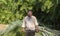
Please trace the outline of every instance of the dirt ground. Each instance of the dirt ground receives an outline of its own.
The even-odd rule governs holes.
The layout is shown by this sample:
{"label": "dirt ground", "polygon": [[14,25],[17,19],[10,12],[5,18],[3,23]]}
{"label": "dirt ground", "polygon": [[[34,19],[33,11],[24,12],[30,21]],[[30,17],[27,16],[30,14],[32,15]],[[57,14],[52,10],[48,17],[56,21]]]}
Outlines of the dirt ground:
{"label": "dirt ground", "polygon": [[8,26],[4,24],[0,24],[0,30],[3,30]]}

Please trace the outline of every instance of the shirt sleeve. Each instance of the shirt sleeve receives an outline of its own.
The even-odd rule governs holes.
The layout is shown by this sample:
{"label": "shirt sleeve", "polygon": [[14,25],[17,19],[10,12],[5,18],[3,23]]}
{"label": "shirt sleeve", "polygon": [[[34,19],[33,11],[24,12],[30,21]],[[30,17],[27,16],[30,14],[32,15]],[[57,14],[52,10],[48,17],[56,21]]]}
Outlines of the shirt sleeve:
{"label": "shirt sleeve", "polygon": [[36,17],[35,18],[35,25],[39,25],[38,24]]}
{"label": "shirt sleeve", "polygon": [[23,19],[23,22],[22,27],[25,28],[25,19]]}

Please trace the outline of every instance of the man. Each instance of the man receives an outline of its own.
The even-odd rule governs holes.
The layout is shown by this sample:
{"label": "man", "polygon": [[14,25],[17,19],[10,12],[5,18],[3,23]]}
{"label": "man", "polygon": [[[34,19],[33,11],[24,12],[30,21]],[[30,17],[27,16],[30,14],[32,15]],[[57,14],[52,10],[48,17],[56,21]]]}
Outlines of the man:
{"label": "man", "polygon": [[23,30],[21,31],[26,31],[26,36],[35,36],[35,29],[38,33],[38,23],[36,17],[32,15],[32,11],[30,10],[29,9],[28,14],[23,20],[23,25],[22,23]]}

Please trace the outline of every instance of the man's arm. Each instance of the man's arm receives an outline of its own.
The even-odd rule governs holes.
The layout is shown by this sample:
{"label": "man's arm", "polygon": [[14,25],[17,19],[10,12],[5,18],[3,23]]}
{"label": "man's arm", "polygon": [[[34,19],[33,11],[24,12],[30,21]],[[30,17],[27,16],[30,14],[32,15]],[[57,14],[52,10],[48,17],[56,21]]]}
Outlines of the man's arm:
{"label": "man's arm", "polygon": [[22,32],[25,32],[25,17],[23,20],[22,28]]}
{"label": "man's arm", "polygon": [[38,26],[38,23],[36,17],[34,18],[36,27]]}
{"label": "man's arm", "polygon": [[36,17],[35,18],[35,26],[36,32],[39,32],[39,28],[38,23]]}

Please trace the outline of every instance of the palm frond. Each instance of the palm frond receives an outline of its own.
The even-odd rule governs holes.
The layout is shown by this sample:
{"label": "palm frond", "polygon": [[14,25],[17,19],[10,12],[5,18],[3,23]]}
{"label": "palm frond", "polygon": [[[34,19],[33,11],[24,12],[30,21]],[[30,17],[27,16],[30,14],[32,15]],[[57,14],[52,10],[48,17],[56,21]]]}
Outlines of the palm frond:
{"label": "palm frond", "polygon": [[[9,24],[8,25],[5,30],[0,32],[0,36],[24,36],[25,35],[24,32],[19,31],[21,30],[22,20],[17,20],[13,22],[12,22]],[[39,26],[40,30],[40,32],[35,34],[37,35],[35,36],[39,35],[38,36],[42,35],[40,36],[55,36],[56,34],[56,32],[55,31],[48,28],[44,26],[45,27]]]}

